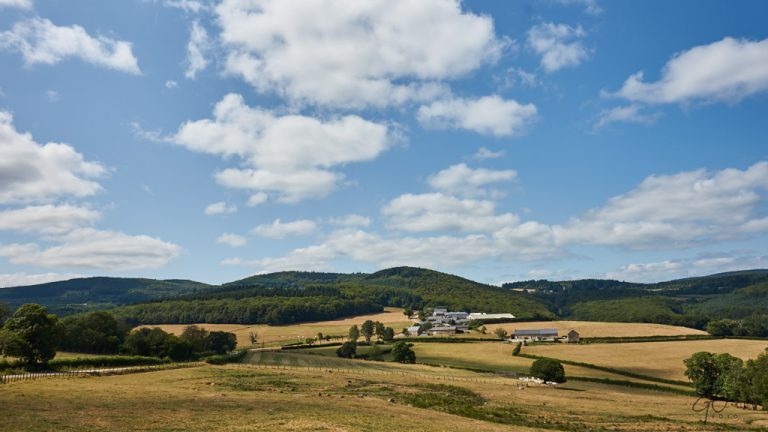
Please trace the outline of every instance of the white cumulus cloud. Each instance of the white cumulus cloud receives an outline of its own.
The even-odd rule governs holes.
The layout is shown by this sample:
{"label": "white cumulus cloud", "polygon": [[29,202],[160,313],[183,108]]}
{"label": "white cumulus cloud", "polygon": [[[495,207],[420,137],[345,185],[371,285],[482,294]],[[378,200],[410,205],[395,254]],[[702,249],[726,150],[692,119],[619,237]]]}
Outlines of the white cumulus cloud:
{"label": "white cumulus cloud", "polygon": [[265,109],[247,107],[240,95],[228,94],[215,106],[213,118],[184,123],[173,137],[172,141],[193,151],[238,158],[242,161],[242,166],[235,168],[227,168],[215,174],[216,179],[222,186],[250,191],[256,196],[251,205],[260,204],[266,196],[258,194],[276,195],[277,200],[284,202],[293,202],[326,196],[335,189],[344,176],[331,168],[349,163],[373,160],[389,146],[388,128],[384,125],[368,121],[354,115],[332,118],[326,121],[301,115],[277,115]]}
{"label": "white cumulus cloud", "polygon": [[281,239],[290,236],[308,235],[316,230],[316,223],[311,220],[297,220],[289,222],[283,222],[279,219],[277,219],[270,224],[263,224],[256,227],[250,232],[253,234],[262,237],[277,239]]}
{"label": "white cumulus cloud", "polygon": [[653,104],[701,102],[737,102],[748,96],[768,89],[768,39],[757,41],[727,37],[719,41],[706,45],[697,46],[677,54],[667,62],[662,71],[660,79],[655,82],[645,82],[642,71],[631,75],[614,95],[628,100]]}
{"label": "white cumulus cloud", "polygon": [[582,43],[580,39],[587,34],[580,26],[572,27],[565,24],[544,23],[532,27],[527,34],[527,40],[529,47],[541,57],[541,65],[546,72],[550,73],[566,67],[578,65],[589,57],[589,51]]}
{"label": "white cumulus cloud", "polygon": [[526,126],[536,118],[537,110],[534,104],[521,104],[516,101],[504,99],[497,95],[493,95],[474,99],[455,98],[451,99],[434,101],[429,105],[421,106],[418,111],[417,118],[422,125],[429,128],[444,129],[464,129],[486,135],[499,136],[514,136],[522,134]]}
{"label": "white cumulus cloud", "polygon": [[225,233],[216,238],[216,243],[223,244],[232,247],[241,247],[247,245],[247,239],[243,236],[238,235],[229,233]]}
{"label": "white cumulus cloud", "polygon": [[99,163],[86,161],[74,148],[66,144],[55,143],[37,144],[29,133],[19,133],[14,127],[12,114],[0,110],[0,203],[29,202],[49,201],[55,198],[68,195],[78,197],[90,196],[101,190],[101,185],[90,179],[106,175],[107,169]]}
{"label": "white cumulus cloud", "polygon": [[194,79],[198,73],[206,68],[208,64],[206,57],[207,51],[210,49],[211,45],[207,31],[198,21],[194,21],[190,33],[190,38],[187,47],[187,59],[186,57],[187,67],[185,73],[185,77],[189,79]]}
{"label": "white cumulus cloud", "polygon": [[487,186],[496,183],[513,181],[517,176],[516,170],[495,170],[480,168],[469,168],[464,162],[445,169],[429,177],[428,182],[433,189],[446,193],[468,196],[484,195],[488,194]]}
{"label": "white cumulus cloud", "polygon": [[629,192],[610,199],[603,207],[589,211],[581,217],[575,218],[563,227],[557,227],[559,242],[570,244],[588,243],[592,244],[617,245],[634,248],[686,247],[698,242],[708,242],[737,237],[743,233],[768,228],[768,224],[759,223],[766,217],[759,210],[768,187],[768,162],[759,162],[744,170],[726,169],[713,173],[702,169],[674,174],[649,176],[637,187]]}
{"label": "white cumulus cloud", "polygon": [[6,7],[10,8],[31,9],[33,5],[32,0],[0,0],[0,9]]}
{"label": "white cumulus cloud", "polygon": [[594,129],[597,130],[613,123],[632,123],[648,125],[653,123],[660,117],[660,113],[649,113],[643,112],[643,106],[636,104],[629,104],[631,105],[617,107],[601,111],[598,115],[597,119],[594,125]]}
{"label": "white cumulus cloud", "polygon": [[117,40],[103,36],[94,37],[88,34],[84,28],[78,25],[66,26],[57,26],[47,19],[37,18],[32,18],[14,24],[11,30],[0,33],[0,49],[19,51],[27,64],[45,64],[52,65],[68,58],[77,58],[92,64],[133,74],[141,74],[138,62],[132,51],[132,43],[125,41]]}
{"label": "white cumulus cloud", "polygon": [[349,214],[342,217],[335,218],[331,218],[329,221],[331,224],[344,227],[367,227],[372,223],[371,218],[356,214]]}
{"label": "white cumulus cloud", "polygon": [[233,205],[230,205],[225,202],[221,201],[222,202],[218,202],[210,204],[204,209],[204,213],[207,215],[229,214],[237,212],[237,206]]}
{"label": "white cumulus cloud", "polygon": [[101,213],[91,209],[69,205],[43,205],[41,206],[32,206],[19,209],[0,211],[0,230],[52,234],[59,234],[68,232],[84,225],[91,225],[101,218]]}
{"label": "white cumulus cloud", "polygon": [[404,194],[392,200],[383,207],[382,213],[387,219],[388,226],[394,229],[412,232],[441,231],[492,232],[508,225],[518,224],[519,218],[513,214],[495,214],[495,204],[491,201],[467,199],[461,199],[440,193],[430,193],[428,194]]}
{"label": "white cumulus cloud", "polygon": [[20,265],[31,265],[43,267],[86,268],[117,272],[161,267],[181,253],[180,246],[145,235],[129,235],[121,232],[97,230],[90,228],[79,228],[66,234],[51,239],[55,244],[49,247],[42,247],[36,243],[14,244],[0,244],[0,256],[6,257],[10,263]]}
{"label": "white cumulus cloud", "polygon": [[242,77],[260,91],[275,91],[293,102],[346,107],[383,106],[400,104],[409,101],[431,99],[445,91],[442,81],[461,76],[499,58],[505,42],[495,36],[492,18],[462,11],[461,4],[458,0],[374,0],[361,2],[341,0],[321,0],[301,2],[288,2],[280,0],[224,0],[215,9],[221,30],[221,40],[227,52],[226,71]]}

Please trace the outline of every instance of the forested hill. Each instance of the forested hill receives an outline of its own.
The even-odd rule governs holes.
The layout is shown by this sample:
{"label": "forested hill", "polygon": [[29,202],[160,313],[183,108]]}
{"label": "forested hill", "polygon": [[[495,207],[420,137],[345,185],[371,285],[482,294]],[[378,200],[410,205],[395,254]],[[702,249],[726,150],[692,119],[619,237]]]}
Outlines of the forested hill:
{"label": "forested hill", "polygon": [[[427,307],[444,306],[453,310],[495,312],[509,312],[521,317],[530,318],[537,317],[548,318],[553,316],[542,303],[525,294],[477,282],[457,276],[428,269],[409,267],[395,267],[370,274],[358,273],[348,274],[305,272],[284,272],[255,276],[223,285],[222,291],[229,296],[239,296],[244,292],[254,293],[259,291],[266,292],[299,288],[313,292],[322,289],[337,289],[340,295],[348,297],[367,298],[386,306],[409,307],[416,309]],[[217,290],[201,296],[217,296]]]}
{"label": "forested hill", "polygon": [[535,280],[503,284],[503,288],[525,292],[548,305],[550,310],[562,318],[602,321],[652,322],[670,324],[677,324],[701,328],[712,319],[731,319],[738,320],[751,319],[768,320],[768,269],[733,272],[647,284],[622,282],[613,280],[582,280],[560,281]]}
{"label": "forested hill", "polygon": [[657,322],[702,327],[713,318],[741,320],[768,313],[768,270],[750,270],[648,284],[592,279],[565,281],[538,280],[509,283],[498,287],[427,269],[408,267],[395,267],[370,274],[362,273],[282,272],[254,276],[217,286],[188,281],[95,277],[23,287],[0,289],[0,302],[15,307],[24,303],[40,303],[59,314],[117,307],[114,312],[133,322],[150,323],[191,323],[198,322],[282,324],[327,319],[378,311],[387,306],[417,309],[441,306],[454,310],[493,312],[510,312],[523,319],[542,319],[565,318],[602,321]]}
{"label": "forested hill", "polygon": [[46,306],[54,313],[65,314],[88,310],[103,309],[111,307],[155,300],[200,292],[213,288],[213,286],[198,282],[186,280],[161,280],[137,278],[89,277],[20,287],[4,288],[0,289],[0,302],[5,303],[14,308],[26,303],[38,303]]}
{"label": "forested hill", "polygon": [[283,324],[302,321],[330,319],[348,315],[380,311],[384,306],[407,307],[416,310],[427,307],[444,306],[454,310],[497,312],[510,312],[522,318],[555,318],[543,304],[527,295],[427,269],[399,267],[371,274],[348,274],[305,272],[283,272],[255,276],[229,283],[208,291],[184,296],[174,299],[119,308],[115,312],[127,319],[138,322],[169,323],[215,322]]}

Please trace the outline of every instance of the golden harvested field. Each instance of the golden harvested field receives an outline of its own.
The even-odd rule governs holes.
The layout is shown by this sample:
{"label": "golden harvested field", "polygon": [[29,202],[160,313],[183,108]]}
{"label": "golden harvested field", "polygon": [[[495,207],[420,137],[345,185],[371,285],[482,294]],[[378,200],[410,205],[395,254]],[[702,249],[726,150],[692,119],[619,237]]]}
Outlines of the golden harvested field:
{"label": "golden harvested field", "polygon": [[685,380],[683,360],[700,351],[706,351],[718,353],[727,353],[744,359],[755,358],[768,347],[768,342],[756,340],[724,339],[706,340],[606,344],[593,344],[585,345],[567,344],[537,345],[524,347],[522,352],[525,353],[610,367],[661,378],[679,380]]}
{"label": "golden harvested field", "polygon": [[[417,353],[417,363],[429,365],[436,365],[479,370],[503,372],[528,373],[533,360],[522,357],[512,356],[513,345],[499,342],[492,343],[484,342],[460,343],[431,343],[414,343],[413,350]],[[338,347],[332,346],[291,351],[278,353],[264,354],[266,361],[278,364],[305,366],[310,363],[324,365],[328,362],[329,366],[340,360],[351,367],[378,367],[383,363],[371,361],[351,361],[337,358],[335,351]],[[659,384],[655,382],[578,366],[564,365],[567,376],[571,376],[608,379],[622,381],[630,381],[647,384]],[[368,347],[358,346],[358,354],[368,354]],[[689,387],[667,385],[680,390],[691,391]],[[391,360],[391,355],[383,355],[383,360]],[[308,358],[306,353],[315,355]],[[319,360],[320,355],[325,358]]]}
{"label": "golden harvested field", "polygon": [[705,331],[678,326],[644,323],[623,323],[580,321],[545,321],[543,322],[529,322],[494,324],[490,324],[486,326],[490,334],[497,328],[504,328],[510,334],[516,329],[531,329],[556,328],[561,336],[573,329],[580,333],[580,337],[630,337],[653,336],[700,335],[708,335]]}
{"label": "golden harvested field", "polygon": [[[293,342],[311,337],[316,337],[319,331],[325,335],[340,336],[346,336],[350,327],[354,325],[360,325],[367,320],[378,321],[393,328],[397,334],[404,328],[411,324],[403,314],[403,310],[399,308],[386,308],[383,313],[365,315],[338,320],[280,326],[231,324],[210,324],[202,323],[196,324],[211,331],[225,331],[234,333],[237,337],[238,346],[246,347],[251,345],[249,336],[251,332],[257,333],[259,342],[272,343],[284,343]],[[179,335],[188,324],[163,324],[161,325],[147,325],[141,327],[159,327],[168,332]]]}
{"label": "golden harvested field", "polygon": [[[757,425],[768,425],[768,413],[727,407],[724,416],[707,425],[700,423],[700,414],[691,411],[694,398],[657,392],[582,382],[567,383],[557,388],[536,385],[520,388],[516,380],[498,378],[493,382],[468,382],[468,372],[433,367],[439,374],[419,375],[396,373],[371,374],[365,371],[340,372],[317,369],[269,369],[235,365],[219,367],[208,366],[120,376],[81,378],[58,378],[7,384],[0,389],[0,431],[241,431],[262,430],[383,431],[438,430],[463,431],[536,431],[551,430],[582,431],[601,430],[642,432],[678,430],[697,431],[720,431],[726,422],[732,430],[756,430]],[[456,380],[452,374],[460,372],[463,378]],[[450,411],[449,406],[459,407],[459,411]]]}
{"label": "golden harvested field", "polygon": [[[528,358],[513,356],[512,352],[514,348],[513,344],[494,342],[478,342],[476,343],[415,343],[413,348],[416,353],[418,362],[422,363],[509,372],[528,373],[533,360]],[[656,384],[649,381],[578,366],[564,365],[566,376],[575,376],[595,378],[607,378],[615,380],[623,380],[651,384]],[[533,353],[529,348],[523,348],[524,352]]]}

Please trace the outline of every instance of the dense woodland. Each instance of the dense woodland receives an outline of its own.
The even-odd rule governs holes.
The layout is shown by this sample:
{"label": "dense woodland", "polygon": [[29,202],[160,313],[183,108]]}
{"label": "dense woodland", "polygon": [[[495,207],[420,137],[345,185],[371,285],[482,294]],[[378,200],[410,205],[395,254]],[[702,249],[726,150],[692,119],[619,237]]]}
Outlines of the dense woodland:
{"label": "dense woodland", "polygon": [[510,283],[497,287],[430,270],[410,267],[398,267],[369,274],[361,273],[281,272],[255,276],[218,286],[179,280],[160,281],[148,279],[87,278],[27,287],[0,290],[0,301],[15,307],[21,302],[41,303],[61,316],[85,310],[113,308],[115,314],[131,323],[192,323],[197,322],[253,324],[257,323],[284,324],[331,319],[380,311],[387,306],[408,308],[416,311],[437,306],[472,312],[511,312],[523,320],[538,319],[572,319],[602,321],[644,322],[680,325],[704,329],[712,322],[712,328],[727,335],[768,337],[768,270],[753,270],[648,284],[592,279],[565,281],[536,280]]}
{"label": "dense woodland", "polygon": [[347,274],[304,272],[285,272],[256,276],[174,299],[126,306],[114,309],[114,313],[132,323],[184,323],[207,322],[211,323],[280,324],[325,320],[382,311],[384,306],[405,307],[417,310],[430,307],[445,306],[453,310],[493,312],[511,312],[520,317],[550,319],[555,317],[542,303],[524,294],[475,282],[455,276],[424,269],[401,267],[370,274]]}
{"label": "dense woodland", "polygon": [[505,284],[508,289],[526,290],[530,296],[545,303],[550,310],[565,319],[600,321],[641,322],[680,325],[705,329],[710,321],[732,320],[731,327],[738,327],[733,335],[767,337],[768,331],[764,329],[768,322],[768,270],[753,270],[728,273],[649,284],[630,283],[610,280],[581,280],[556,282],[544,280],[525,281]]}

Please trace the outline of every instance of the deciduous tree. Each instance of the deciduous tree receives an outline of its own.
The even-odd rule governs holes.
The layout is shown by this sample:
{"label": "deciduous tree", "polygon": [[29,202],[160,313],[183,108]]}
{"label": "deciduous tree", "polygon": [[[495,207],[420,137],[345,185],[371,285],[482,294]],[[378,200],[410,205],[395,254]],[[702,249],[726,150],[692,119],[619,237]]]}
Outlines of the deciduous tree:
{"label": "deciduous tree", "polygon": [[562,365],[559,361],[552,359],[545,358],[541,359],[536,359],[530,368],[530,374],[535,377],[543,380],[549,382],[561,383],[566,382],[566,378],[564,369]]}
{"label": "deciduous tree", "polygon": [[55,357],[56,351],[61,339],[61,330],[58,319],[55,315],[48,313],[46,308],[37,304],[25,304],[18,309],[5,323],[0,333],[0,345],[3,355],[20,358],[23,362],[29,365],[47,364],[47,362]]}

